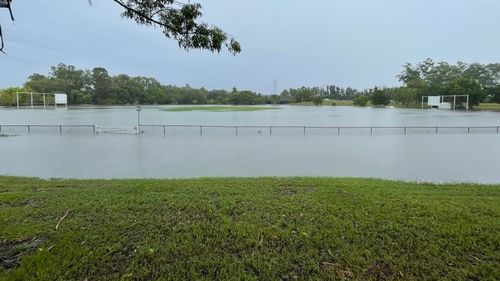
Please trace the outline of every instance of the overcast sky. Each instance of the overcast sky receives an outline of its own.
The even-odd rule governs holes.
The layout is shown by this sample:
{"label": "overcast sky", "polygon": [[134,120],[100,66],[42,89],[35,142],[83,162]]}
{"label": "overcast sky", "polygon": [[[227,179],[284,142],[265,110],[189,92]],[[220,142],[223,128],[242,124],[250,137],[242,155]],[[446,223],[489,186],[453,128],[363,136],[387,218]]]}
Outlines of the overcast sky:
{"label": "overcast sky", "polygon": [[233,87],[271,93],[273,89],[273,80],[276,76],[279,90],[290,87],[335,85],[355,87],[361,89],[374,86],[392,86],[400,84],[395,77],[405,62],[416,63],[429,57],[435,60],[489,63],[500,62],[500,38],[498,31],[500,24],[500,0],[318,0],[314,1],[294,0],[200,0],[204,7],[204,21],[219,26],[240,41],[244,52],[235,57],[226,51],[216,54],[206,51],[186,51],[178,48],[177,43],[164,37],[160,30],[141,26],[120,17],[121,9],[110,0],[93,0],[93,6],[89,6],[87,0],[14,0],[15,25],[9,21],[7,9],[0,10],[0,17],[5,37],[7,55],[0,55],[0,88],[21,85],[31,73],[48,73],[50,66],[64,63],[87,69],[97,66],[105,67],[112,75],[121,73],[154,77],[163,83],[213,89],[229,89]]}

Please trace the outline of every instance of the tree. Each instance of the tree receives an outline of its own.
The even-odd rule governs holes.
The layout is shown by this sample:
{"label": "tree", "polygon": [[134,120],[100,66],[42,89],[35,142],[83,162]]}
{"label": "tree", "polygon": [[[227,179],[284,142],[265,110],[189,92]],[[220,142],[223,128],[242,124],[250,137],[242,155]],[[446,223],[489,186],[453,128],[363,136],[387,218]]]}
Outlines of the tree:
{"label": "tree", "polygon": [[316,96],[312,98],[312,103],[313,101],[314,105],[319,106],[323,104],[323,98],[320,96]]}
{"label": "tree", "polygon": [[353,100],[353,104],[357,106],[365,107],[367,104],[369,100],[366,96],[362,95],[357,95]]}
{"label": "tree", "polygon": [[[198,3],[184,3],[174,0],[111,0],[124,9],[122,16],[133,20],[140,25],[158,27],[162,29],[164,35],[168,38],[172,38],[178,42],[179,47],[186,49],[205,49],[214,52],[219,52],[224,48],[234,54],[241,52],[241,46],[234,38],[230,38],[220,27],[209,25],[198,20],[202,17],[202,6]],[[10,8],[12,0],[0,0],[0,8]],[[3,49],[3,38],[0,31],[0,39],[2,39],[2,43],[0,47],[1,52]],[[89,4],[92,4],[92,0],[89,0]]]}
{"label": "tree", "polygon": [[403,65],[404,69],[397,77],[399,81],[404,83],[407,87],[412,88],[418,87],[418,86],[422,84],[423,80],[420,70],[418,67],[413,67],[413,65],[409,63],[405,63],[407,64]]}
{"label": "tree", "polygon": [[383,90],[376,87],[376,89],[375,87],[373,93],[371,96],[371,101],[372,105],[379,106],[384,106],[389,104],[390,102],[390,98],[386,91]]}
{"label": "tree", "polygon": [[470,95],[470,106],[477,105],[485,99],[490,100],[495,100],[496,90],[500,85],[500,64],[492,64],[484,65],[477,63],[470,64],[459,62],[455,65],[444,62],[440,62],[436,63],[429,58],[415,66],[405,63],[403,72],[397,76],[401,82],[403,82],[407,88],[416,90],[416,98],[419,99],[425,95]]}
{"label": "tree", "polygon": [[485,92],[489,98],[491,102],[493,102],[500,103],[500,86],[495,86],[497,87],[493,87],[485,89]]}
{"label": "tree", "polygon": [[27,81],[25,82],[24,87],[29,91],[37,92],[42,93],[51,93],[59,90],[60,85],[57,84],[61,81],[56,81],[44,75],[38,74],[34,74],[30,76],[29,76]]}
{"label": "tree", "polygon": [[483,100],[484,96],[482,89],[478,82],[473,80],[461,77],[458,77],[448,82],[445,87],[446,94],[451,95],[469,95],[469,104],[471,107],[479,104]]}
{"label": "tree", "polygon": [[409,104],[416,101],[417,93],[417,89],[405,87],[402,87],[395,90],[395,100],[400,103],[406,105],[406,107],[409,107]]}
{"label": "tree", "polygon": [[58,89],[54,90],[68,94],[68,104],[79,104],[90,103],[91,97],[91,77],[90,72],[76,69],[77,68],[71,65],[66,65],[61,63],[56,66],[51,67],[51,71],[49,75],[50,79],[52,79],[57,82]]}
{"label": "tree", "polygon": [[13,88],[8,88],[0,91],[0,105],[11,106],[15,106],[17,103],[17,98],[16,93],[21,92],[23,92],[23,89],[15,87]]}
{"label": "tree", "polygon": [[97,67],[92,70],[92,78],[93,98],[94,104],[99,104],[97,105],[108,103],[107,98],[108,98],[112,88],[112,82],[110,76],[105,68]]}

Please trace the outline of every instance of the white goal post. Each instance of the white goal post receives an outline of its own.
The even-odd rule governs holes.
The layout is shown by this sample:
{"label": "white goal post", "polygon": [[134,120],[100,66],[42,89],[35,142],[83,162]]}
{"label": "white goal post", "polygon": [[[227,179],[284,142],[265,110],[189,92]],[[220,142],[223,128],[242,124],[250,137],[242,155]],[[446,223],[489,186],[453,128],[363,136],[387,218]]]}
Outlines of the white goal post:
{"label": "white goal post", "polygon": [[469,108],[469,95],[442,95],[440,96],[422,96],[421,105],[422,110],[426,107],[424,106],[425,102],[427,102],[426,106],[428,107],[440,109],[447,109],[456,110],[457,98],[464,97],[466,98],[466,102],[465,105],[467,112]]}
{"label": "white goal post", "polygon": [[34,101],[33,97],[39,95],[37,96],[42,96],[43,102],[43,109],[47,108],[47,106],[52,105],[46,102],[46,96],[52,96],[54,97],[54,101],[53,105],[55,109],[59,105],[64,105],[66,108],[68,104],[67,101],[67,94],[63,93],[47,93],[25,92],[17,92],[16,95],[16,100],[17,108],[20,109],[20,96],[25,95],[29,95],[30,97],[30,107],[34,109]]}

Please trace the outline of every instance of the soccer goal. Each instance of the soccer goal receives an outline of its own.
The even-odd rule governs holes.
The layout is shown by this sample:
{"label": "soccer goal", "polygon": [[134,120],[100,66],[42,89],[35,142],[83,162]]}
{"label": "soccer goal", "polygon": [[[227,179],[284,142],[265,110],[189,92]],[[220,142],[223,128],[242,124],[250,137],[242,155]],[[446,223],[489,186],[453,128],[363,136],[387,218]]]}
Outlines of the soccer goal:
{"label": "soccer goal", "polygon": [[443,109],[456,110],[458,104],[460,109],[462,107],[468,110],[469,108],[469,95],[442,95],[440,96],[422,96],[421,105],[422,109],[427,108],[439,109]]}
{"label": "soccer goal", "polygon": [[50,106],[56,108],[60,105],[67,107],[68,103],[67,102],[67,94],[61,93],[47,93],[25,92],[16,92],[16,98],[17,108],[25,107],[27,106],[31,108],[39,107],[43,106],[44,109]]}

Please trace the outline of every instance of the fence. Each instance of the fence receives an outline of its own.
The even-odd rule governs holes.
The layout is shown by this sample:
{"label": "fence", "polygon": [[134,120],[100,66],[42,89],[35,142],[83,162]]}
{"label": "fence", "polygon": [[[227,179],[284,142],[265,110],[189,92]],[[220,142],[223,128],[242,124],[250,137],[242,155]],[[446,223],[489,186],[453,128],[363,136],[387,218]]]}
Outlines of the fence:
{"label": "fence", "polygon": [[183,135],[187,134],[191,135],[195,134],[204,135],[287,135],[295,136],[300,135],[306,136],[309,135],[355,135],[359,134],[368,135],[395,134],[475,134],[483,133],[498,134],[500,130],[500,126],[401,126],[278,126],[262,126],[244,125],[240,126],[236,125],[231,126],[213,125],[140,125],[142,134],[161,135]]}
{"label": "fence", "polygon": [[[305,136],[312,135],[356,135],[413,134],[500,134],[500,126],[280,126],[228,125],[171,125],[140,125],[141,134],[148,135],[161,135],[165,136],[172,135],[239,135],[243,136],[256,135],[283,135],[294,136],[301,135]],[[132,134],[137,134],[137,127],[101,127],[94,125],[29,125],[0,125],[0,134],[11,134],[15,135],[26,134],[58,134],[62,135],[117,134],[121,133]]]}
{"label": "fence", "polygon": [[27,125],[0,125],[0,134],[10,134],[14,135],[27,134],[41,134],[80,135],[84,135],[97,134],[97,125],[50,125],[32,124]]}

